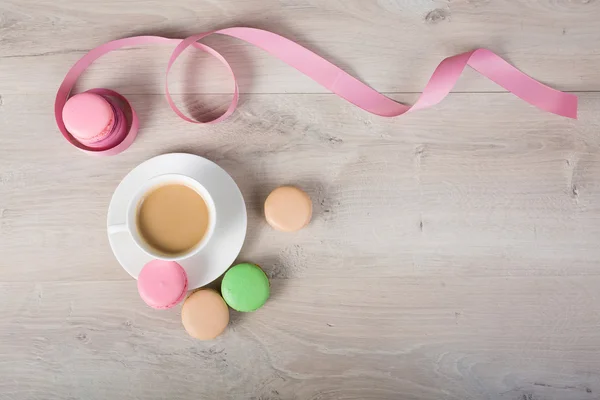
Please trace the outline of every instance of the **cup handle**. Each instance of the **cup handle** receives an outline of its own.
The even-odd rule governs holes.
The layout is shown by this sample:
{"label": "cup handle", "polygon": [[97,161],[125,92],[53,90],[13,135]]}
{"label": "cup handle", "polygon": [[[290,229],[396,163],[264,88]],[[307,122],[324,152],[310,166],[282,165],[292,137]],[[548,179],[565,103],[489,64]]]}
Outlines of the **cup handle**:
{"label": "cup handle", "polygon": [[128,231],[127,226],[126,224],[119,224],[115,225],[112,225],[108,226],[107,231],[108,229],[108,234],[110,235],[121,232],[125,232]]}

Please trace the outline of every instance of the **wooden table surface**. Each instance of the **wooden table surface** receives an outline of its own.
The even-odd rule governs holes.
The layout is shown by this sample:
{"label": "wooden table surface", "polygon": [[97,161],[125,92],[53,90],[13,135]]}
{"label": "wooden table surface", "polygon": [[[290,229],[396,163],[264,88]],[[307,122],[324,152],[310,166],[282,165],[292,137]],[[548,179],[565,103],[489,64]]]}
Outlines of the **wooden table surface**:
{"label": "wooden table surface", "polygon": [[[348,0],[144,1],[0,0],[0,399],[428,399],[587,400],[600,397],[600,4],[589,0],[500,1]],[[469,69],[450,96],[435,108],[392,119],[373,116],[347,103],[268,54],[232,38],[210,38],[206,41],[228,57],[239,79],[242,105],[228,121],[216,125],[194,126],[175,117],[163,96],[164,68],[172,47],[129,48],[102,58],[81,80],[78,90],[96,87],[112,88],[127,96],[141,115],[142,131],[132,148],[114,158],[96,158],[78,152],[63,140],[53,120],[54,93],[70,66],[88,50],[106,41],[131,35],[153,34],[177,37],[236,24],[268,29],[302,43],[377,89],[401,101],[413,102],[442,58],[478,47],[490,48],[533,77],[560,90],[578,93],[581,117],[576,121],[545,113],[520,100]],[[105,231],[106,212],[113,190],[129,170],[150,157],[169,152],[190,152],[214,160],[233,176],[244,194],[249,214],[248,237],[239,258],[261,264],[272,279],[272,299],[254,314],[233,314],[226,334],[211,342],[194,341],[182,329],[179,310],[153,311],[138,298],[136,285],[111,254]],[[226,105],[233,85],[220,64],[204,55],[188,51],[170,75],[176,100],[195,116],[206,117]],[[276,233],[265,224],[260,207],[269,191],[281,184],[297,184],[311,194],[317,214],[309,227],[296,234]]]}

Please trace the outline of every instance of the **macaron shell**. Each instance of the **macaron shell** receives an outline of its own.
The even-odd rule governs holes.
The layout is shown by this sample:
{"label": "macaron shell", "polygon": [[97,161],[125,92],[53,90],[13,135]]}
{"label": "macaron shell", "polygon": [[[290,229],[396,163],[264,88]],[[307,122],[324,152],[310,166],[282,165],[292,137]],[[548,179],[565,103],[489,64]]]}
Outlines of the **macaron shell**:
{"label": "macaron shell", "polygon": [[137,285],[140,296],[147,305],[156,309],[167,309],[172,307],[181,302],[185,297],[187,290],[188,281],[186,272],[177,262],[158,260],[153,260],[146,264],[142,269],[138,277]]}
{"label": "macaron shell", "polygon": [[115,121],[114,111],[109,102],[103,97],[97,94],[84,92],[71,97],[66,103],[62,111],[63,121],[70,134],[84,144],[88,144],[100,141],[104,139],[108,136]]}
{"label": "macaron shell", "polygon": [[270,286],[268,278],[262,269],[255,264],[243,263],[234,266],[225,273],[221,286],[221,291],[224,299],[230,307],[237,311],[244,312],[249,312],[254,311],[263,306],[269,297],[270,293]]}
{"label": "macaron shell", "polygon": [[226,328],[229,322],[229,310],[223,298],[215,291],[211,289],[200,289],[189,296],[185,301],[182,307],[181,316],[183,325],[188,334],[193,337],[200,340],[210,340],[215,338],[221,334]]}
{"label": "macaron shell", "polygon": [[264,209],[266,220],[274,229],[285,232],[293,232],[301,229],[308,225],[312,217],[312,202],[309,196],[304,191],[292,186],[284,186],[276,189],[266,198]]}

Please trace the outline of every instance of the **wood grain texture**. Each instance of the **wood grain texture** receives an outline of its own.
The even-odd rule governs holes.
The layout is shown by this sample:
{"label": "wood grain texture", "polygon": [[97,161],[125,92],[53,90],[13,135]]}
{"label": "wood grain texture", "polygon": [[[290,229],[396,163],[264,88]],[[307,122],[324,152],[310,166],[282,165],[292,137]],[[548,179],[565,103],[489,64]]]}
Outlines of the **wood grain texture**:
{"label": "wood grain texture", "polygon": [[[56,93],[56,78],[64,76],[66,69],[88,50],[107,41],[131,35],[151,34],[180,37],[217,28],[240,25],[269,29],[295,40],[331,60],[379,90],[387,92],[420,92],[438,62],[445,57],[480,47],[487,47],[505,57],[528,74],[559,89],[583,91],[600,89],[600,54],[593,45],[599,38],[598,16],[600,4],[587,0],[560,0],[495,2],[483,0],[432,1],[428,0],[262,0],[198,2],[194,0],[178,0],[166,6],[161,0],[125,2],[113,0],[103,1],[101,7],[95,0],[29,0],[3,0],[0,4],[2,15],[0,26],[0,74],[14,77],[0,83],[0,94],[31,92]],[[265,93],[291,93],[326,92],[320,86],[266,53],[234,39],[217,37],[206,40],[227,57],[236,72],[242,92]],[[102,59],[87,73],[82,83],[97,87],[117,88],[124,94],[162,92],[163,72],[171,49],[154,48],[123,50]],[[173,92],[230,93],[233,86],[221,66],[204,55],[183,59],[172,73]],[[503,91],[497,86],[469,70],[457,87],[456,91]]]}
{"label": "wood grain texture", "polygon": [[597,347],[600,315],[594,296],[600,283],[599,277],[441,278],[361,278],[315,278],[273,279],[274,298],[258,313],[233,316],[233,322],[224,335],[212,342],[199,342],[188,337],[180,326],[179,311],[154,312],[138,301],[134,281],[112,282],[104,281],[69,283],[8,284],[1,286],[3,322],[0,339],[7,344],[2,353],[3,379],[0,385],[4,398],[209,398],[326,399],[349,398],[378,399],[477,399],[481,398],[512,399],[533,398],[596,399],[600,390]]}
{"label": "wood grain texture", "polygon": [[[267,0],[196,2],[190,0],[121,2],[0,0],[0,400],[27,399],[399,399],[600,400],[600,117],[599,54],[591,45],[600,39],[597,1],[365,1]],[[372,116],[330,94],[270,56],[228,38],[208,40],[231,60],[244,92],[240,108],[227,122],[211,126],[192,126],[176,118],[162,95],[162,72],[169,48],[128,49],[106,57],[84,77],[79,88],[109,87],[129,96],[143,123],[141,134],[129,151],[110,159],[85,156],[66,144],[55,127],[52,113],[55,89],[71,64],[89,49],[105,41],[133,34],[183,35],[230,25],[256,26],[279,32],[308,46],[399,101],[412,102],[441,58],[477,46],[490,47],[536,78],[561,88],[580,92],[580,120],[573,121],[542,113],[470,71],[464,75],[454,93],[437,107],[391,120]],[[137,296],[134,283],[111,255],[104,227],[108,202],[117,184],[128,171],[149,157],[170,152],[189,152],[209,158],[225,168],[241,186],[249,213],[249,233],[239,259],[260,263],[272,279],[273,298],[256,314],[232,314],[232,323],[224,335],[213,342],[195,342],[181,329],[179,309],[159,312],[147,308]],[[192,54],[180,62],[172,74],[176,101],[200,119],[223,109],[232,85],[216,62]],[[273,232],[263,220],[261,208],[268,192],[281,184],[296,184],[308,191],[315,204],[315,219],[307,229],[290,235]]]}

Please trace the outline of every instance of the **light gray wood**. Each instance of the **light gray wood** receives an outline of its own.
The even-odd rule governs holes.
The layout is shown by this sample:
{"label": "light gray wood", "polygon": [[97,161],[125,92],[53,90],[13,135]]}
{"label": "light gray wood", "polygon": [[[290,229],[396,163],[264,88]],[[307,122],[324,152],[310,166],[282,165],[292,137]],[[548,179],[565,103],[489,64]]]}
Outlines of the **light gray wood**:
{"label": "light gray wood", "polygon": [[[600,40],[600,10],[595,2],[377,1],[316,1],[312,0],[177,2],[10,1],[0,0],[0,375],[0,399],[411,399],[600,400],[600,131],[599,55],[592,45]],[[162,71],[170,49],[127,49],[103,60],[84,79],[79,87],[111,87],[129,96],[144,126],[130,150],[111,159],[90,157],[69,146],[58,133],[53,120],[54,91],[71,64],[89,48],[111,39],[145,32],[177,36],[234,24],[264,27],[284,34],[327,56],[376,87],[400,101],[413,102],[434,67],[443,57],[481,45],[499,52],[534,77],[557,87],[580,91],[580,120],[572,121],[541,112],[468,71],[452,94],[437,107],[391,120],[373,116],[327,93],[288,67],[257,50],[224,38],[208,41],[232,60],[244,92],[239,110],[223,124],[195,127],[176,118],[162,97]],[[111,255],[104,227],[108,203],[116,185],[129,170],[150,157],[169,152],[190,152],[214,160],[236,178],[249,210],[249,234],[239,259],[260,263],[272,279],[273,297],[260,312],[233,315],[225,335],[209,343],[188,338],[179,321],[179,309],[160,312],[146,308],[136,293],[135,283]],[[200,118],[224,108],[231,83],[213,61],[195,56],[183,61],[173,73],[175,99]],[[295,234],[276,233],[265,224],[260,207],[271,188],[290,183],[306,189],[315,203],[315,218],[308,228]]]}
{"label": "light gray wood", "polygon": [[6,344],[3,353],[3,380],[0,385],[5,398],[139,398],[150,399],[177,398],[233,398],[308,399],[316,398],[409,399],[526,399],[531,398],[596,399],[600,390],[597,353],[599,313],[594,298],[600,279],[596,277],[419,277],[382,279],[378,276],[359,279],[343,277],[275,279],[271,282],[276,296],[262,309],[254,314],[236,315],[228,331],[214,342],[199,342],[188,337],[180,326],[178,310],[158,312],[146,308],[136,296],[134,281],[57,282],[6,284],[1,287],[3,321],[0,338]]}
{"label": "light gray wood", "polygon": [[[3,20],[0,30],[0,75],[9,74],[15,78],[0,83],[0,94],[30,92],[55,94],[57,80],[66,73],[66,69],[88,50],[107,41],[137,34],[152,34],[179,37],[223,27],[246,26],[269,29],[295,40],[331,60],[379,90],[389,92],[419,92],[442,58],[478,47],[489,47],[537,79],[564,90],[600,90],[600,53],[593,47],[600,35],[597,18],[600,7],[596,2],[585,0],[502,1],[470,0],[441,1],[421,0],[287,0],[213,1],[179,0],[168,5],[155,0],[133,2],[82,0],[3,0],[0,4]],[[234,67],[242,92],[277,93],[325,92],[320,86],[264,52],[231,38],[216,38],[205,40],[224,54]],[[100,60],[87,74],[81,85],[118,88],[121,93],[162,93],[163,72],[171,49],[154,46],[147,49],[124,50]],[[230,93],[232,85],[219,63],[206,56],[195,56],[187,63],[185,57],[173,71],[171,79],[175,92]],[[456,91],[502,91],[497,85],[469,70],[456,87]]]}

